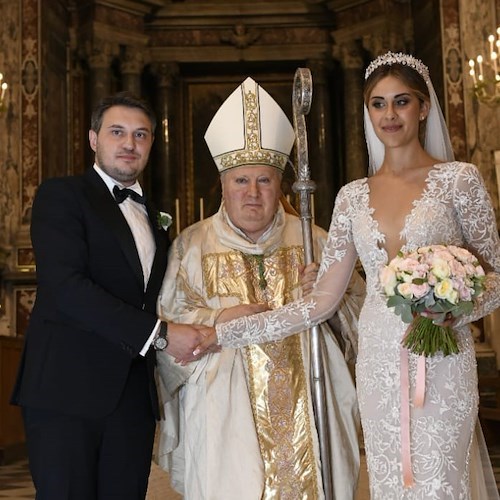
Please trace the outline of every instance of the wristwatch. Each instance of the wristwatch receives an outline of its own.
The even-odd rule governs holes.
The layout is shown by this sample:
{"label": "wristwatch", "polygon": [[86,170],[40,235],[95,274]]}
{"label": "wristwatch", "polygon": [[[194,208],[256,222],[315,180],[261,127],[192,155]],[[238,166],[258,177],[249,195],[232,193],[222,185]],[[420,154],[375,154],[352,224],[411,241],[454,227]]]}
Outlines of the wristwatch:
{"label": "wristwatch", "polygon": [[163,351],[167,348],[169,343],[168,338],[168,326],[166,322],[160,322],[160,329],[158,335],[154,339],[152,343],[155,350],[159,351]]}

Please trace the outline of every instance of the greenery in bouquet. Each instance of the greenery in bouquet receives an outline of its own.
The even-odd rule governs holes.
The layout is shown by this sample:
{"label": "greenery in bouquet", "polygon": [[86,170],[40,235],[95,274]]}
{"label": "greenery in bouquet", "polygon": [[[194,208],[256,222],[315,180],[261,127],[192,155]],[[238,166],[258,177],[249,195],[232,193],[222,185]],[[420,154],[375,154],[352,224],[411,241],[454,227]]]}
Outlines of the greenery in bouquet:
{"label": "greenery in bouquet", "polygon": [[451,245],[433,245],[419,248],[407,253],[400,252],[391,262],[380,271],[380,281],[387,299],[387,307],[394,307],[395,313],[401,316],[402,320],[411,325],[402,342],[411,352],[431,357],[437,352],[441,352],[445,355],[455,354],[459,351],[455,335],[451,326],[444,326],[450,319],[472,313],[474,299],[484,292],[485,273],[476,257],[466,249]]}

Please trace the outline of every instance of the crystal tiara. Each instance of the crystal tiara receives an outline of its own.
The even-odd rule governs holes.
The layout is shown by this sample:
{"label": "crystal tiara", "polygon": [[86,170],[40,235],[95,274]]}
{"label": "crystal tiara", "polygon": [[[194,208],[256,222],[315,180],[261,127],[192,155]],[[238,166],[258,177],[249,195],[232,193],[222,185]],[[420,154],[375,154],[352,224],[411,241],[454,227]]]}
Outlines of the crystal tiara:
{"label": "crystal tiara", "polygon": [[365,80],[369,77],[374,70],[381,66],[386,65],[400,64],[408,66],[417,71],[422,77],[427,84],[430,80],[428,67],[419,60],[409,54],[399,53],[394,53],[389,51],[385,54],[378,57],[370,63],[365,72]]}

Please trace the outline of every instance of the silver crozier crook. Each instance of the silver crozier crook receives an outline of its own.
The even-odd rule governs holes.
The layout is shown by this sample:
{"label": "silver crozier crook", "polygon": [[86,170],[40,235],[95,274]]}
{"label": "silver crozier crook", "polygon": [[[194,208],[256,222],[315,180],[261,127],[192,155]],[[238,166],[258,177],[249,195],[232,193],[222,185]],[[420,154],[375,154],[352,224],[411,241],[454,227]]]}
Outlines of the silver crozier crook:
{"label": "silver crozier crook", "polygon": [[[306,68],[298,68],[295,73],[292,98],[294,127],[296,138],[296,153],[297,157],[295,169],[296,180],[293,185],[293,191],[299,194],[300,206],[300,215],[303,237],[305,265],[313,262],[314,258],[311,220],[311,195],[315,190],[315,183],[310,178],[308,156],[307,135],[305,117],[310,111],[312,96],[312,78],[310,70]],[[324,371],[322,358],[319,327],[315,326],[310,329],[312,392],[315,417],[319,440],[322,471],[323,488],[326,500],[333,500],[333,491],[328,426],[325,393]]]}

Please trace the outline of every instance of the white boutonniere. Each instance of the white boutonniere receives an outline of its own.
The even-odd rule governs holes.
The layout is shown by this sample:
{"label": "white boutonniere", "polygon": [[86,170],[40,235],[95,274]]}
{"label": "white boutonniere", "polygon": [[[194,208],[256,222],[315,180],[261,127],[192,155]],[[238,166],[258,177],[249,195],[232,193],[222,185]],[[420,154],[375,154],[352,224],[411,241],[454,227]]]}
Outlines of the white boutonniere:
{"label": "white boutonniere", "polygon": [[159,211],[157,215],[157,221],[159,230],[160,229],[167,230],[172,223],[173,220],[171,215],[165,212]]}

